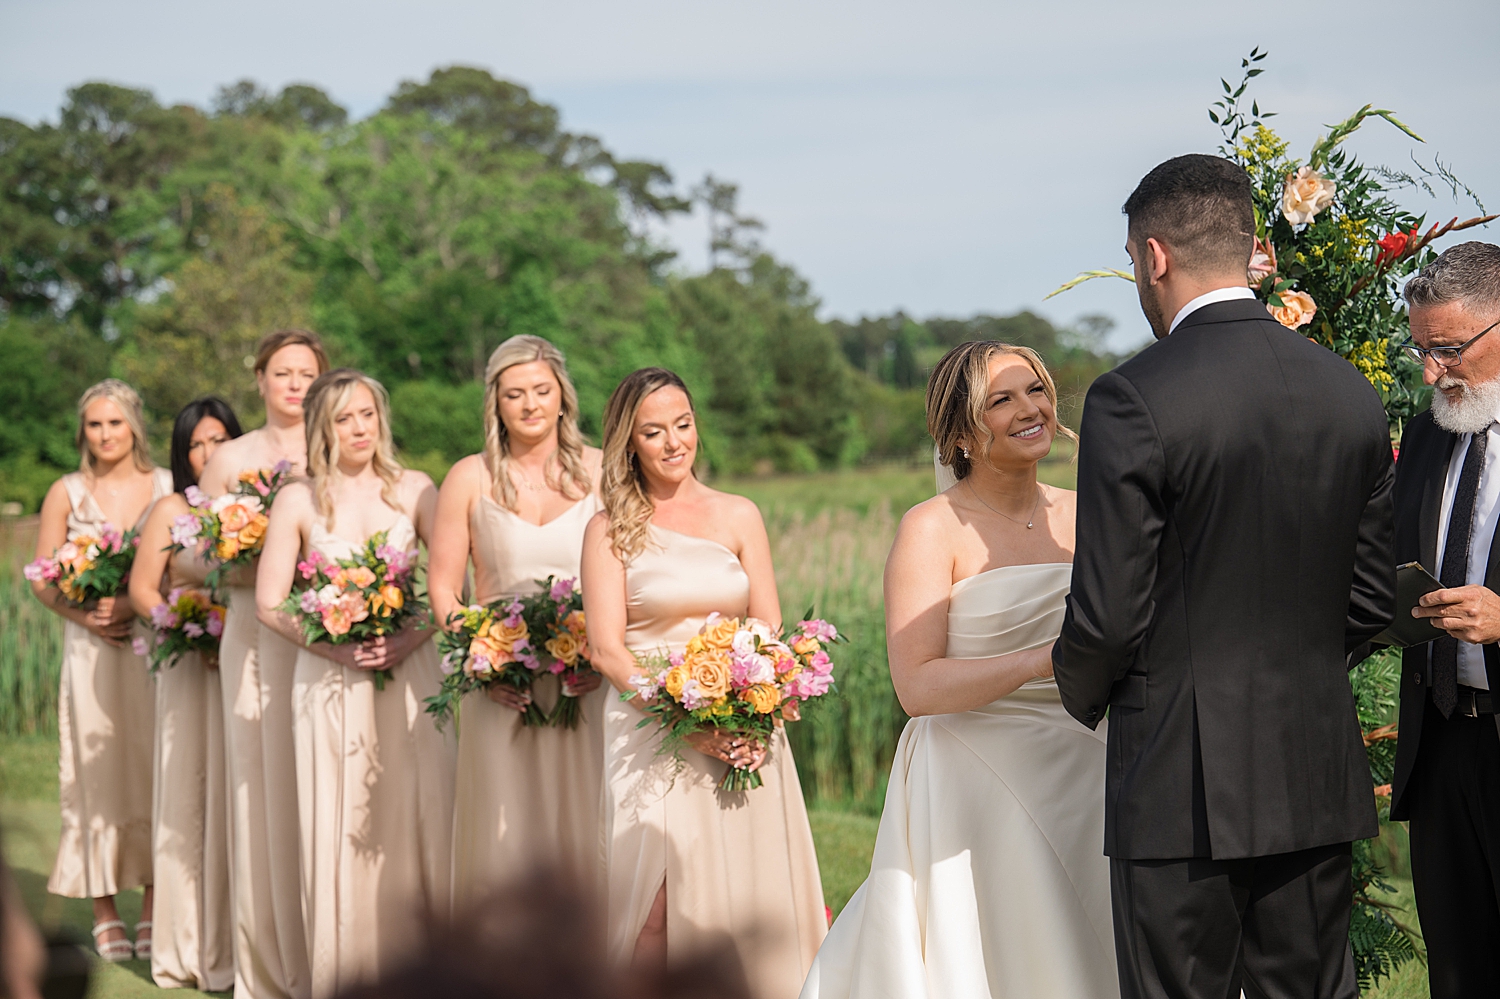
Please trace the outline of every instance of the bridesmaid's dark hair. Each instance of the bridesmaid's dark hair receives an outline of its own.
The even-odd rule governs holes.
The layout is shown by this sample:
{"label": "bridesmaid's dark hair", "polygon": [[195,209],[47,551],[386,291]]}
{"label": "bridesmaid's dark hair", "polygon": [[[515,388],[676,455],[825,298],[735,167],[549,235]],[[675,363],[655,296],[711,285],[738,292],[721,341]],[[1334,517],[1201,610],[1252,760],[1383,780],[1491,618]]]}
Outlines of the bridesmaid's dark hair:
{"label": "bridesmaid's dark hair", "polygon": [[189,458],[192,435],[200,421],[206,417],[217,419],[224,427],[230,439],[238,438],[243,433],[234,411],[226,401],[217,396],[208,396],[191,401],[180,410],[175,419],[171,437],[170,460],[174,491],[180,494],[185,492],[188,486],[197,484],[197,478],[193,473]]}

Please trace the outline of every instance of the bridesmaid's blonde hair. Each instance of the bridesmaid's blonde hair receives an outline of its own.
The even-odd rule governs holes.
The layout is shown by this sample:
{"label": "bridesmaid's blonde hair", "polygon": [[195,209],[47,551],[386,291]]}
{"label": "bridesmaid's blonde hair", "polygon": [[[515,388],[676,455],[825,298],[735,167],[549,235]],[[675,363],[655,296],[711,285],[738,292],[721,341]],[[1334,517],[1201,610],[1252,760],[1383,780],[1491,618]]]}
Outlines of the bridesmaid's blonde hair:
{"label": "bridesmaid's blonde hair", "polygon": [[338,475],[339,445],[336,423],[337,416],[348,404],[358,386],[362,385],[369,389],[374,400],[379,427],[371,466],[383,482],[381,496],[391,508],[400,509],[395,489],[404,467],[397,461],[390,426],[390,410],[388,394],[378,381],[355,369],[338,368],[319,376],[309,388],[303,402],[307,448],[307,466],[316,511],[325,518],[327,530],[334,530],[332,487]]}
{"label": "bridesmaid's blonde hair", "polygon": [[1033,349],[996,341],[974,341],[959,345],[946,353],[933,369],[926,389],[926,411],[928,430],[936,444],[940,463],[951,468],[957,480],[963,480],[972,472],[973,460],[963,452],[966,445],[987,459],[995,437],[982,417],[989,384],[989,362],[997,355],[1006,354],[1022,357],[1035,372],[1053,409],[1057,434],[1076,443],[1079,437],[1055,417],[1058,399],[1054,381],[1041,357]]}
{"label": "bridesmaid's blonde hair", "polygon": [[504,371],[517,365],[539,361],[546,362],[559,386],[562,402],[557,422],[558,447],[553,460],[549,459],[545,473],[546,484],[558,489],[569,499],[581,500],[593,487],[584,460],[584,440],[577,421],[579,407],[576,389],[568,374],[564,355],[554,344],[540,337],[524,334],[511,337],[498,346],[488,360],[485,376],[484,412],[484,461],[492,477],[494,498],[510,512],[518,512],[517,492],[509,473],[511,450],[508,431],[500,414],[499,381]]}
{"label": "bridesmaid's blonde hair", "polygon": [[654,504],[646,490],[645,478],[636,455],[630,444],[635,419],[641,406],[647,397],[662,388],[675,387],[684,392],[692,408],[692,395],[680,377],[670,370],[653,367],[637,370],[625,378],[612,393],[607,403],[604,416],[603,461],[601,480],[601,502],[609,518],[609,534],[613,551],[624,562],[630,562],[645,549],[649,523],[654,511]]}
{"label": "bridesmaid's blonde hair", "polygon": [[88,478],[97,475],[96,459],[87,442],[84,420],[85,410],[95,401],[106,399],[114,403],[120,411],[133,436],[132,455],[136,469],[143,472],[150,472],[156,466],[150,455],[145,428],[142,399],[133,388],[121,380],[110,378],[97,383],[86,390],[79,399],[77,406],[78,427],[75,442],[80,454],[80,469]]}

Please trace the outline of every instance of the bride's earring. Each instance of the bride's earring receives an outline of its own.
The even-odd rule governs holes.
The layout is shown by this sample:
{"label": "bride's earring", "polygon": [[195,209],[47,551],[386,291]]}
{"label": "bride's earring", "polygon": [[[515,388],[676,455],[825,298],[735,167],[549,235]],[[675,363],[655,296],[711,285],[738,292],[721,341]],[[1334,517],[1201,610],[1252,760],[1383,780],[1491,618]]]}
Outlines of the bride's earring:
{"label": "bride's earring", "polygon": [[965,459],[969,459],[970,455],[968,447],[961,447],[961,451],[962,455]]}

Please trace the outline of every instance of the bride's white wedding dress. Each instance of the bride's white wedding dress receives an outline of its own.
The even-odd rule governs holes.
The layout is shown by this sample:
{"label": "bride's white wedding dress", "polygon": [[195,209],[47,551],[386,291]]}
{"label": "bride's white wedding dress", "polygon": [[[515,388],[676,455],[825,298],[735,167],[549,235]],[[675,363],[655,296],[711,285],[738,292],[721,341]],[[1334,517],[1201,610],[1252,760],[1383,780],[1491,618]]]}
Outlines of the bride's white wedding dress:
{"label": "bride's white wedding dress", "polygon": [[[1108,860],[1102,855],[1105,766],[1105,725],[1093,733],[1067,715],[1052,680],[1037,680],[978,710],[912,719],[896,752],[869,877],[834,923],[803,986],[802,999],[1043,999],[1117,999],[1118,991],[1112,929]],[[1000,567],[957,582],[951,590],[946,655],[951,658],[982,658],[1042,646],[1056,638],[1061,626],[1072,566],[1064,563]]]}

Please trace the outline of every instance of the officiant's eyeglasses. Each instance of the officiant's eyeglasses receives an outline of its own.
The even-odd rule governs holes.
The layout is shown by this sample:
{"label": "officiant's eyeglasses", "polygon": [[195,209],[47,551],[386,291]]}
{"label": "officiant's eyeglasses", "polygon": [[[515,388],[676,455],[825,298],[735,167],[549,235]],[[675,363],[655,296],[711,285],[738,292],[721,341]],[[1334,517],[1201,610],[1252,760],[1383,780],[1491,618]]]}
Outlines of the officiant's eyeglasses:
{"label": "officiant's eyeglasses", "polygon": [[1429,356],[1441,366],[1445,368],[1451,368],[1462,364],[1463,353],[1489,332],[1500,325],[1500,321],[1496,321],[1476,335],[1460,345],[1425,348],[1418,346],[1410,338],[1400,345],[1417,363],[1424,364]]}

